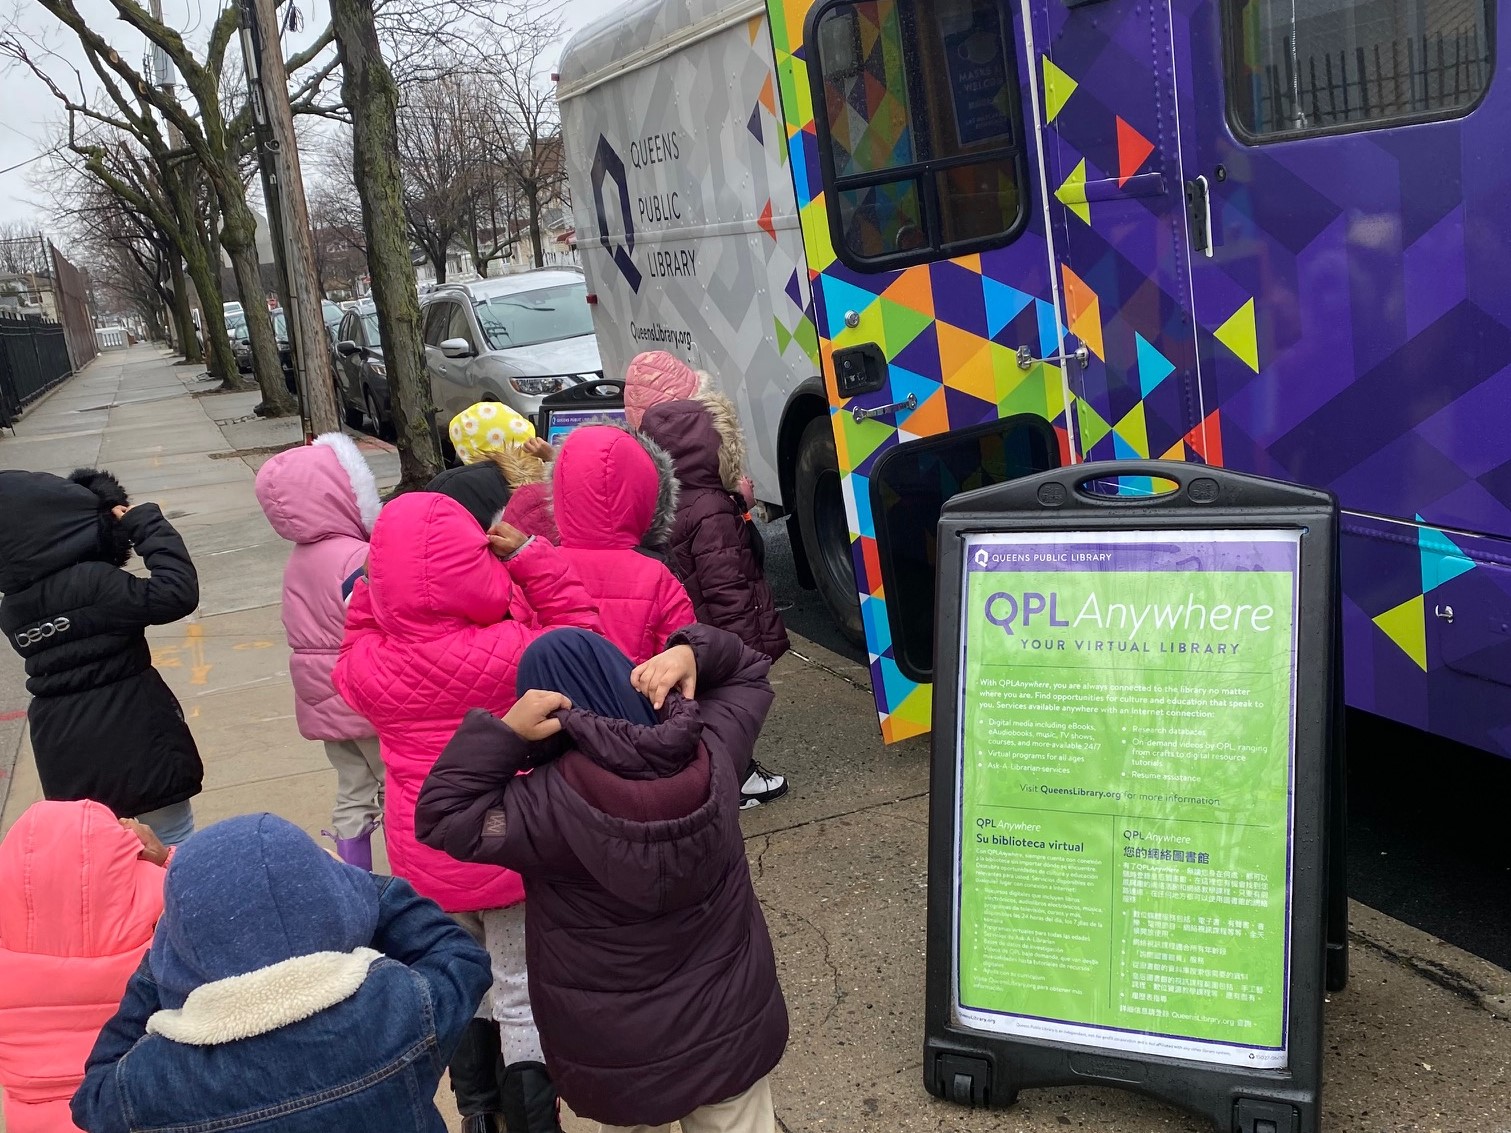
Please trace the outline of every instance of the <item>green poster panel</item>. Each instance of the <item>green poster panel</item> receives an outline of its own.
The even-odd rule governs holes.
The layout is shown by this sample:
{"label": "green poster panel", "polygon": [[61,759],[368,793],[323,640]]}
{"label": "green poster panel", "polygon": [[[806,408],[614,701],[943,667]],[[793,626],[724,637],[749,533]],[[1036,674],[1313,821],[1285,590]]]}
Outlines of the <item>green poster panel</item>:
{"label": "green poster panel", "polygon": [[965,539],[960,686],[956,1020],[973,1028],[1025,1037],[1093,1043],[1107,1049],[1258,1068],[1285,1066],[1290,893],[1296,582],[1300,536],[1297,530],[1228,532],[985,533]]}
{"label": "green poster panel", "polygon": [[969,1106],[1009,1106],[1023,1088],[1097,1084],[1132,1089],[1201,1114],[1223,1133],[1317,1133],[1320,1108],[1323,992],[1344,988],[1347,962],[1337,501],[1329,493],[1204,466],[1156,461],[1117,461],[1055,469],[950,498],[938,524],[923,1083],[932,1093]]}

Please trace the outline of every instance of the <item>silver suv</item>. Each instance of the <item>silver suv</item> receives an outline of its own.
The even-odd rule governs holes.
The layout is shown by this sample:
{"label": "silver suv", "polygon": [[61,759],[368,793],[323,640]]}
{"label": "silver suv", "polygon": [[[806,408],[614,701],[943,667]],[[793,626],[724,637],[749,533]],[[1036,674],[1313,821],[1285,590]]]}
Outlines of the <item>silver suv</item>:
{"label": "silver suv", "polygon": [[423,318],[426,365],[442,434],[452,417],[474,403],[487,400],[503,402],[534,421],[542,398],[575,384],[603,376],[583,274],[573,270],[543,269],[470,283],[437,287],[424,298]]}

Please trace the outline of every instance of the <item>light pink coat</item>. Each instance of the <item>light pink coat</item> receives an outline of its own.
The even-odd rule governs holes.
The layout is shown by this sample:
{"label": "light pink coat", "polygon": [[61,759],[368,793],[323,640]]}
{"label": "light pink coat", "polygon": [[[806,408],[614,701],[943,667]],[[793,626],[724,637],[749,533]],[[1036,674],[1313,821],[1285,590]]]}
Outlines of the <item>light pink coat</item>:
{"label": "light pink coat", "polygon": [[256,476],[255,493],[271,525],[281,537],[295,544],[284,573],[282,618],[291,649],[290,674],[296,696],[296,718],[301,734],[312,740],[355,740],[375,735],[375,728],[344,701],[335,688],[331,677],[344,636],[347,607],[342,585],[366,564],[371,533],[381,505],[372,472],[353,441],[343,433],[324,434],[309,446],[286,450],[265,463]]}
{"label": "light pink coat", "polygon": [[[367,582],[358,584],[352,597],[346,637],[334,676],[337,688],[376,725],[386,774],[384,833],[391,870],[450,913],[506,907],[524,899],[523,883],[516,872],[459,861],[419,843],[415,834],[415,809],[422,783],[470,709],[480,708],[500,716],[516,703],[516,672],[522,652],[550,626],[574,626],[597,632],[601,628],[597,608],[570,563],[546,539],[534,538],[506,564],[493,555],[484,530],[459,502],[437,493],[415,492],[398,497],[386,506],[373,534]],[[509,617],[510,608],[520,598],[535,614],[534,624]]]}
{"label": "light pink coat", "polygon": [[142,844],[135,835],[123,829],[107,806],[92,801],[43,801],[27,809],[0,845],[0,1076],[7,1133],[77,1133],[68,1108],[100,1029],[116,1012],[127,983],[149,945],[163,906],[164,868],[139,859]]}

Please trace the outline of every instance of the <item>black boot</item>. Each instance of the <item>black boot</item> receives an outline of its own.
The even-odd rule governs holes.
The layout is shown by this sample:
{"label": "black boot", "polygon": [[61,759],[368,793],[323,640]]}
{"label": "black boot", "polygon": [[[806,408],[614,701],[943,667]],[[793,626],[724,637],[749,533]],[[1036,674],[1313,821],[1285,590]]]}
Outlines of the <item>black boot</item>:
{"label": "black boot", "polygon": [[559,1121],[559,1105],[556,1090],[543,1064],[536,1062],[522,1062],[506,1065],[499,1063],[499,1087],[502,1100],[502,1112],[507,1133],[562,1133]]}
{"label": "black boot", "polygon": [[501,1057],[499,1026],[494,1021],[475,1018],[470,1021],[449,1064],[450,1079],[459,1112],[464,1119],[463,1133],[495,1133],[494,1115],[503,1112],[496,1069]]}

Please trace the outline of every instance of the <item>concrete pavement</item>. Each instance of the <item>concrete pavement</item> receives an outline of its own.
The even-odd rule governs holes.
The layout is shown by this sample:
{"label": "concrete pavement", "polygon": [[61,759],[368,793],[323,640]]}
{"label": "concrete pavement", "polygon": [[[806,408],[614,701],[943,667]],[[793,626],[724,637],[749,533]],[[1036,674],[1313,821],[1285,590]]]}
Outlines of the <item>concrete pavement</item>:
{"label": "concrete pavement", "polygon": [[[977,1114],[929,1099],[921,1087],[926,831],[927,746],[917,741],[888,748],[880,744],[864,668],[801,640],[773,672],[778,698],[759,756],[794,783],[789,797],[743,816],[756,884],[771,927],[792,1020],[792,1039],[773,1086],[785,1133],[936,1130],[1039,1133],[1071,1127],[1114,1133],[1202,1130],[1202,1124],[1137,1096],[1088,1088],[1028,1092],[1013,1110]],[[266,525],[251,493],[253,471],[271,450],[297,440],[297,424],[253,418],[254,395],[197,395],[205,385],[151,346],[104,356],[23,419],[16,436],[0,438],[0,466],[66,471],[97,462],[117,473],[137,499],[156,499],[185,535],[201,572],[203,603],[193,619],[153,634],[154,658],[183,701],[205,756],[208,782],[195,807],[201,824],[249,810],[276,810],[314,834],[327,819],[335,781],[319,745],[302,740],[295,729],[277,596],[287,548]],[[1368,910],[1355,909],[1354,980],[1326,1006],[1325,1127],[1329,1133],[1511,1133],[1511,976]],[[21,722],[3,717],[26,706],[18,658],[6,650],[0,660],[0,769]],[[5,829],[39,793],[24,742],[2,821]],[[398,477],[395,455],[374,442],[367,456],[385,486]],[[591,1127],[569,1118],[573,1133]]]}

